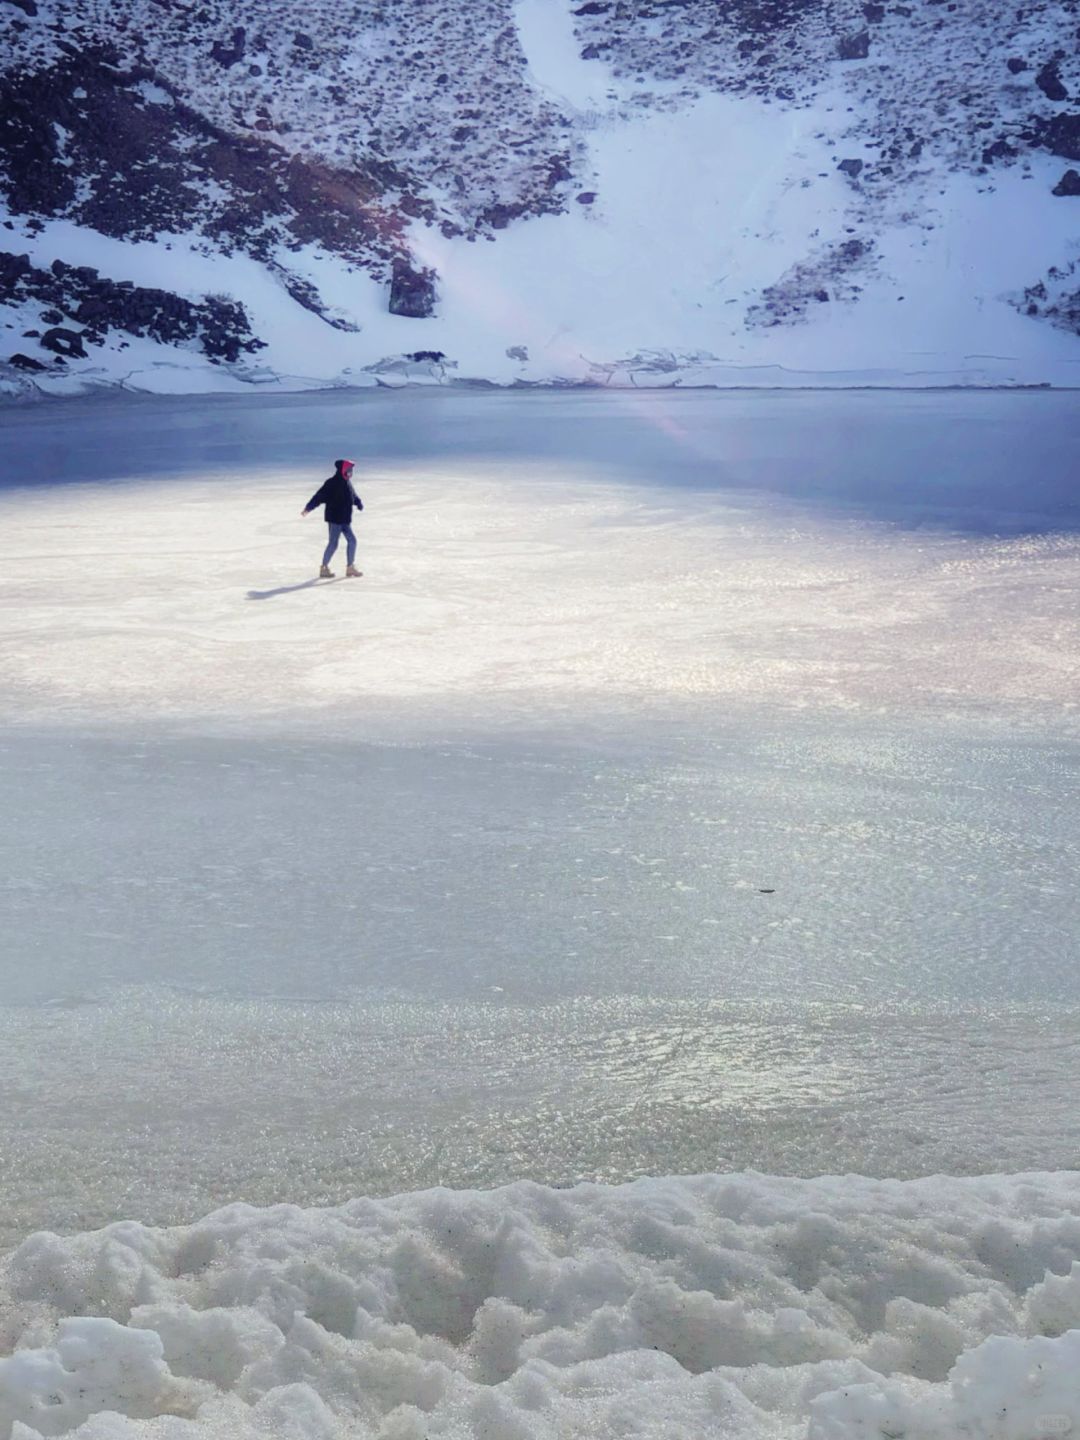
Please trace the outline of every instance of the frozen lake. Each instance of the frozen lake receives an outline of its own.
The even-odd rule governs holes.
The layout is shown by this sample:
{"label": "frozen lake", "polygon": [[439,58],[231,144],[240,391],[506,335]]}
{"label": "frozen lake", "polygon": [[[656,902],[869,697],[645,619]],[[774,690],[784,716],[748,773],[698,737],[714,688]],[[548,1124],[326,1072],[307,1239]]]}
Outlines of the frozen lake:
{"label": "frozen lake", "polygon": [[[1080,443],[1072,394],[620,395],[413,393],[185,401],[114,398],[5,412],[0,524],[0,716],[2,1191],[0,1245],[42,1225],[78,1231],[120,1215],[177,1222],[232,1198],[318,1202],[435,1184],[490,1185],[525,1176],[554,1183],[736,1168],[901,1176],[1075,1166],[1080,1134],[1074,1098],[1080,1039],[1078,859]],[[362,583],[311,585],[323,526],[296,516],[338,453],[359,460]]]}

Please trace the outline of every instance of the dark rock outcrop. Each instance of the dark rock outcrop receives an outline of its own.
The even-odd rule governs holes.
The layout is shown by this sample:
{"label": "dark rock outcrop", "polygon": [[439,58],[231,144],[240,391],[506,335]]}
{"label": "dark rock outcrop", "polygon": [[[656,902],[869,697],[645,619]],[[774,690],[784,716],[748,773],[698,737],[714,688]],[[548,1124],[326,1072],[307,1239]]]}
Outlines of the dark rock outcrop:
{"label": "dark rock outcrop", "polygon": [[1039,134],[1039,142],[1053,154],[1065,159],[1080,160],[1080,114],[1071,112],[1057,114],[1044,123]]}
{"label": "dark rock outcrop", "polygon": [[858,178],[864,168],[864,163],[861,159],[853,158],[847,158],[840,162],[838,169],[843,173],[854,179]]}
{"label": "dark rock outcrop", "polygon": [[873,242],[855,238],[827,246],[814,258],[795,265],[774,284],[763,289],[757,302],[748,308],[746,322],[748,328],[755,329],[800,323],[806,320],[808,309],[817,304],[849,301],[857,297],[862,287],[856,280],[874,264],[875,250]]}
{"label": "dark rock outcrop", "polygon": [[40,339],[41,346],[66,358],[86,358],[87,353],[83,341],[84,335],[63,327],[53,327],[46,331]]}
{"label": "dark rock outcrop", "polygon": [[48,367],[42,362],[18,352],[9,356],[8,364],[25,371],[45,371]]}
{"label": "dark rock outcrop", "polygon": [[1018,152],[1009,142],[1003,139],[999,139],[990,145],[984,148],[982,152],[982,163],[988,166],[999,160],[1008,160],[1016,158]]}
{"label": "dark rock outcrop", "polygon": [[1069,93],[1061,79],[1059,69],[1060,60],[1056,58],[1043,66],[1036,76],[1035,83],[1047,98],[1056,102],[1061,102],[1069,99]]}
{"label": "dark rock outcrop", "polygon": [[246,52],[246,31],[244,27],[237,27],[232,31],[231,42],[215,41],[211,48],[211,57],[224,68],[229,68],[243,59]]}
{"label": "dark rock outcrop", "polygon": [[1080,337],[1080,288],[1074,288],[1080,276],[1080,261],[1074,261],[1064,269],[1054,266],[1050,267],[1045,279],[1025,289],[1017,307],[1028,316],[1045,320],[1059,328]]}
{"label": "dark rock outcrop", "polygon": [[840,37],[837,43],[837,54],[841,60],[856,60],[868,58],[870,51],[870,35],[869,30],[864,30]]}
{"label": "dark rock outcrop", "polygon": [[417,268],[407,260],[399,259],[394,262],[390,288],[389,305],[390,313],[409,318],[430,318],[434,313],[436,300],[435,283],[435,272],[428,268]]}
{"label": "dark rock outcrop", "polygon": [[[20,304],[36,301],[46,306],[40,311],[40,322],[49,326],[39,338],[41,347],[66,358],[86,358],[88,344],[100,344],[108,333],[117,331],[173,344],[194,342],[211,360],[232,362],[264,346],[252,333],[244,306],[223,297],[209,296],[198,303],[164,290],[104,279],[92,267],[72,267],[57,259],[48,272],[32,266],[27,256],[0,252],[0,302]],[[72,321],[83,327],[79,332],[69,327]]]}
{"label": "dark rock outcrop", "polygon": [[1058,184],[1053,188],[1052,195],[1060,197],[1069,197],[1080,196],[1080,172],[1071,168],[1065,172]]}

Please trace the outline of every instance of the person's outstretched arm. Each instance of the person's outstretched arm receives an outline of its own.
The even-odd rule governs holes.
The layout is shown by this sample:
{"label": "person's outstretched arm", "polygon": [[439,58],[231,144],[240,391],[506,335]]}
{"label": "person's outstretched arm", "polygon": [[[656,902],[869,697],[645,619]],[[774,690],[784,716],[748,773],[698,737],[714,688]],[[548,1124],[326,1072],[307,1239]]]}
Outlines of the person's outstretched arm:
{"label": "person's outstretched arm", "polygon": [[350,487],[355,505],[359,511],[363,511],[363,503],[356,490],[354,485],[350,481]]}
{"label": "person's outstretched arm", "polygon": [[324,483],[301,511],[301,515],[305,516],[325,500],[326,483]]}

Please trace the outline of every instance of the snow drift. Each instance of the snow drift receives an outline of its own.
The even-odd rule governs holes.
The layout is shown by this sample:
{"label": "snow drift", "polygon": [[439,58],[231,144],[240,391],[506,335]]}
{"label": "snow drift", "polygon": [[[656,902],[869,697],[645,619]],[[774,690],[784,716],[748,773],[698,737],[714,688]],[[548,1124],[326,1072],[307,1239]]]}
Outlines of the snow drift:
{"label": "snow drift", "polygon": [[377,1436],[402,1440],[447,1436],[515,1440],[544,1436],[807,1436],[811,1440],[943,1440],[963,1434],[998,1440],[1069,1434],[1080,1425],[1080,1179],[1070,1174],[893,1182],[846,1177],[799,1180],[735,1174],[558,1191],[525,1183],[487,1194],[437,1191],[322,1210],[230,1206],[193,1225],[158,1231],[129,1222],[65,1239],[45,1233],[29,1237],[8,1260],[0,1280],[0,1330],[9,1355],[0,1361],[0,1437],[71,1436],[84,1440],[129,1437]]}

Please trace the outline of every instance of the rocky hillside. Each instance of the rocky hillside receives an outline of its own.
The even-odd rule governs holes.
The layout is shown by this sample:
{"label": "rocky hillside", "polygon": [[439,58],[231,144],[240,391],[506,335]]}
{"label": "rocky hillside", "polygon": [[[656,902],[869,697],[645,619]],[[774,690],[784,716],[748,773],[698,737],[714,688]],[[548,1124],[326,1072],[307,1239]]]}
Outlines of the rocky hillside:
{"label": "rocky hillside", "polygon": [[649,383],[807,380],[1074,382],[1080,370],[1080,17],[1072,0],[988,7],[983,0],[586,0],[48,0],[0,0],[0,186],[2,190],[0,384],[63,390],[116,381],[151,390],[265,384],[398,383],[411,378]]}

